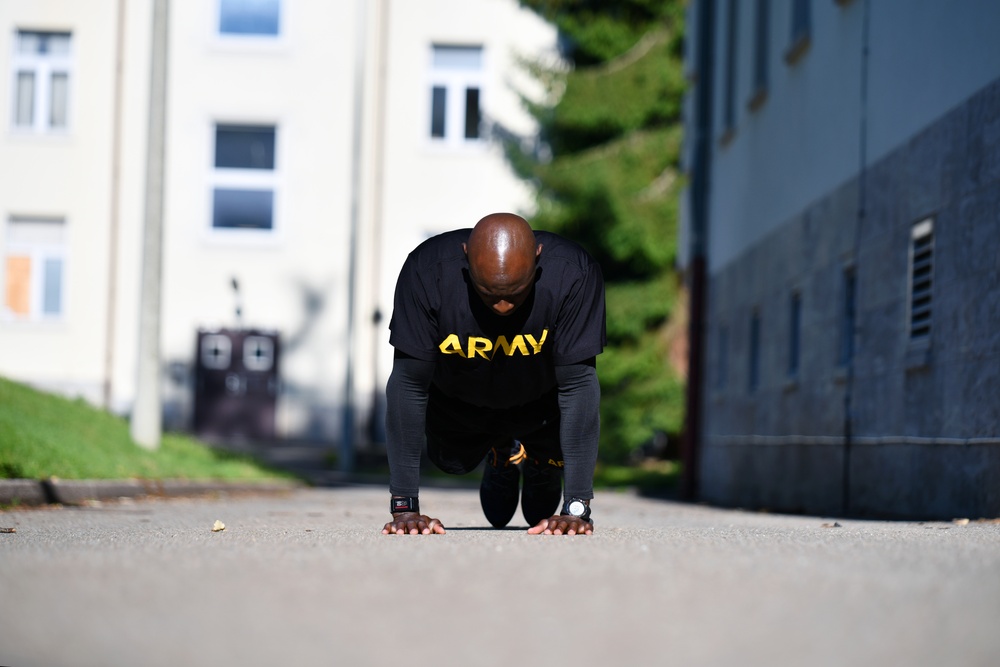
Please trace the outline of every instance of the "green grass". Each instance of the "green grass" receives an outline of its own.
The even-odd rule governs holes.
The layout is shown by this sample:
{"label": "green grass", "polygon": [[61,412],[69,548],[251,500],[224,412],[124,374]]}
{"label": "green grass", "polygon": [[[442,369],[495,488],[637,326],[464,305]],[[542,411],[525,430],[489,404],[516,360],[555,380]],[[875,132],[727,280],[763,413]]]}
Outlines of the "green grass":
{"label": "green grass", "polygon": [[[127,421],[93,407],[81,399],[71,400],[38,391],[0,377],[0,478],[45,479],[51,477],[67,479],[166,479],[253,481],[295,479],[290,474],[270,469],[247,457],[212,448],[190,437],[170,433],[164,434],[159,450],[149,452],[131,441]],[[599,462],[593,483],[597,489],[635,488],[643,492],[658,494],[669,493],[677,487],[679,465],[671,461],[649,461],[638,466],[620,466]],[[425,466],[423,474],[433,478],[438,472],[434,466]],[[387,466],[382,466],[372,471],[387,473]],[[479,485],[477,477],[469,483]]]}
{"label": "green grass", "polygon": [[249,481],[273,481],[293,478],[288,474],[269,469],[248,458],[213,449],[190,437],[168,433],[163,435],[160,448],[154,451],[145,450],[131,440],[127,421],[93,407],[81,399],[72,400],[44,393],[0,377],[0,478],[43,479],[53,477],[68,479],[171,479]]}
{"label": "green grass", "polygon": [[595,474],[594,483],[595,489],[616,489],[633,488],[645,493],[656,495],[670,495],[676,492],[680,471],[680,466],[676,461],[662,460],[651,460],[636,466],[611,465],[599,462]]}

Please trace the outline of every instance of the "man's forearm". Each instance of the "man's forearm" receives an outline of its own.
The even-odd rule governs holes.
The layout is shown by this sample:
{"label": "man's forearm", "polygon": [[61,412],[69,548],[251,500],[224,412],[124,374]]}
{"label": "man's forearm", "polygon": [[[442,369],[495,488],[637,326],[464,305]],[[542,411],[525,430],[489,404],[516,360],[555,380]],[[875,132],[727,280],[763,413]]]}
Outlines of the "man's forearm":
{"label": "man's forearm", "polygon": [[425,437],[426,413],[428,391],[434,368],[434,363],[411,358],[396,358],[386,387],[387,401],[386,427],[387,431],[387,453],[390,470],[390,491],[391,495],[417,497],[419,490],[421,454]]}
{"label": "man's forearm", "polygon": [[593,478],[596,465],[600,428],[599,408],[600,400],[600,389],[595,366],[591,362],[556,367],[556,376],[558,384],[558,399],[560,411],[560,438],[564,461],[565,496],[588,500],[593,498]]}

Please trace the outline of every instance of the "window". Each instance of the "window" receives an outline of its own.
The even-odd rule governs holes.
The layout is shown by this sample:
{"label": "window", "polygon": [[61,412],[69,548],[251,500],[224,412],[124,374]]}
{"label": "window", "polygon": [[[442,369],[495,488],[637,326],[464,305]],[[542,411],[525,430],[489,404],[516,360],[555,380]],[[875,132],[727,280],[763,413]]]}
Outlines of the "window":
{"label": "window", "polygon": [[727,9],[727,24],[726,41],[725,84],[723,107],[723,121],[724,125],[723,142],[727,141],[732,137],[735,127],[735,104],[737,83],[736,78],[736,58],[738,27],[738,0],[728,0]]}
{"label": "window", "polygon": [[853,360],[855,349],[856,303],[856,291],[857,287],[856,272],[853,266],[844,269],[842,275],[842,283],[840,341],[838,357],[838,365],[843,367],[849,365]]}
{"label": "window", "polygon": [[215,129],[214,182],[212,213],[212,229],[225,229],[273,230],[275,226],[275,160],[276,130],[275,126],[239,125],[218,124]]}
{"label": "window", "polygon": [[911,340],[920,340],[929,338],[931,332],[933,272],[933,220],[928,218],[914,225],[911,236],[910,263],[910,281],[909,334]]}
{"label": "window", "polygon": [[800,357],[801,331],[801,295],[797,292],[793,292],[790,298],[789,320],[790,324],[789,341],[788,376],[793,377],[798,376]]}
{"label": "window", "polygon": [[729,330],[728,326],[723,326],[719,329],[717,342],[718,346],[717,357],[717,363],[716,388],[720,390],[726,387],[728,376],[728,360]]}
{"label": "window", "polygon": [[793,0],[792,7],[792,28],[791,41],[794,42],[804,37],[808,38],[810,34],[811,23],[810,18],[810,0]]}
{"label": "window", "polygon": [[17,129],[36,132],[62,131],[68,127],[71,65],[70,60],[71,34],[62,32],[44,32],[18,31],[16,37],[16,47],[12,62],[12,125]]}
{"label": "window", "polygon": [[748,387],[751,392],[758,388],[760,379],[760,317],[759,312],[754,311],[751,317],[750,330],[749,378]]}
{"label": "window", "polygon": [[261,372],[270,370],[274,366],[275,357],[274,344],[272,339],[266,336],[248,335],[243,342],[243,364],[245,369],[249,371],[256,371]]}
{"label": "window", "polygon": [[432,141],[453,145],[479,141],[482,137],[482,124],[481,97],[483,73],[483,49],[477,46],[455,46],[433,45],[432,50],[430,97],[430,136]]}
{"label": "window", "polygon": [[60,318],[64,312],[65,272],[65,223],[60,219],[19,217],[8,220],[6,230],[6,253],[4,259],[3,279],[4,291],[3,314],[5,318],[31,321]]}
{"label": "window", "polygon": [[228,336],[220,334],[205,334],[201,341],[201,361],[203,366],[208,369],[219,370],[227,370],[230,366],[232,355],[232,345],[231,340]]}
{"label": "window", "polygon": [[790,64],[796,62],[809,48],[811,41],[811,21],[810,0],[792,0],[790,45],[785,54],[785,60]]}
{"label": "window", "polygon": [[277,36],[280,32],[280,16],[281,4],[280,0],[219,0],[219,33],[224,35],[245,36]]}
{"label": "window", "polygon": [[753,75],[753,89],[748,105],[751,110],[759,108],[766,99],[768,86],[769,34],[769,23],[770,17],[769,0],[756,0],[755,13],[755,21]]}

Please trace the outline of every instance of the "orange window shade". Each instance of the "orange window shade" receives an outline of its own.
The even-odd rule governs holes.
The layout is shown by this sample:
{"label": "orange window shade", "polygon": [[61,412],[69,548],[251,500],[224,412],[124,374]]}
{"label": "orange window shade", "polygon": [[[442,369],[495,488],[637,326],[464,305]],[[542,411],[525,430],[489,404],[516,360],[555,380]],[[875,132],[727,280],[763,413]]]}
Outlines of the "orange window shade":
{"label": "orange window shade", "polygon": [[17,315],[30,315],[30,285],[31,263],[30,256],[8,256],[6,264],[6,297],[5,302],[8,309]]}

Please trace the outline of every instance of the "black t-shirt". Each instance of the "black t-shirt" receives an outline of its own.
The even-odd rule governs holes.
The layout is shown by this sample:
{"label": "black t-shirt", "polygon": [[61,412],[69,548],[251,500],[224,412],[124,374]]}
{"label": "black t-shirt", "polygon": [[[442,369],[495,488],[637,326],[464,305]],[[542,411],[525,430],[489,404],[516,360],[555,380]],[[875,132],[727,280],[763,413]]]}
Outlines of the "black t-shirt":
{"label": "black t-shirt", "polygon": [[421,243],[406,259],[396,284],[390,342],[396,349],[415,358],[437,362],[433,383],[445,394],[479,406],[512,407],[532,401],[555,387],[554,366],[581,362],[600,353],[606,343],[604,285],[599,265],[578,245],[551,232],[535,231],[536,241],[544,245],[537,265],[535,284],[531,296],[509,316],[497,316],[479,298],[469,280],[468,261],[461,245],[467,241],[471,228],[444,233]]}

